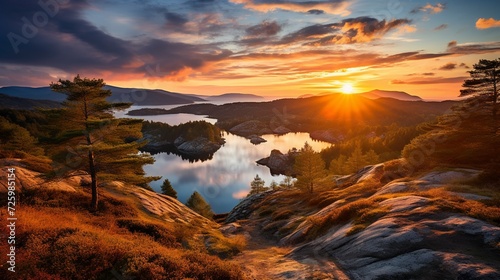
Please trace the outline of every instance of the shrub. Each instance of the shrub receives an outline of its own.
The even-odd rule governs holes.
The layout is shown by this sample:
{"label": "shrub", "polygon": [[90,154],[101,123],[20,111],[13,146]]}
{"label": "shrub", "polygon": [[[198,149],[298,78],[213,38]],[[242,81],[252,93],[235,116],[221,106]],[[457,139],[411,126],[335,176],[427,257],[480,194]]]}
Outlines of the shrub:
{"label": "shrub", "polygon": [[119,227],[125,228],[132,233],[137,233],[144,234],[151,237],[156,241],[161,244],[170,247],[178,247],[179,243],[176,242],[176,238],[173,232],[172,232],[162,225],[153,223],[138,219],[118,219],[117,223]]}

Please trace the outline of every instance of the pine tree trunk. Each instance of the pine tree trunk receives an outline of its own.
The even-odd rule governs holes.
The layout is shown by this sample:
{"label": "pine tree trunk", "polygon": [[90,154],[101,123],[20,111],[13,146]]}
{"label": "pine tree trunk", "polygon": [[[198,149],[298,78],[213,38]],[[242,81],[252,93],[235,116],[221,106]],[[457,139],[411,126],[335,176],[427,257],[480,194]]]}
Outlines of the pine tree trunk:
{"label": "pine tree trunk", "polygon": [[493,119],[496,120],[497,110],[497,101],[498,97],[497,84],[496,69],[494,69],[493,72],[493,109]]}
{"label": "pine tree trunk", "polygon": [[98,205],[97,181],[96,171],[95,167],[94,156],[93,151],[89,151],[89,163],[91,179],[92,200],[91,201],[91,210],[93,211],[97,211]]}

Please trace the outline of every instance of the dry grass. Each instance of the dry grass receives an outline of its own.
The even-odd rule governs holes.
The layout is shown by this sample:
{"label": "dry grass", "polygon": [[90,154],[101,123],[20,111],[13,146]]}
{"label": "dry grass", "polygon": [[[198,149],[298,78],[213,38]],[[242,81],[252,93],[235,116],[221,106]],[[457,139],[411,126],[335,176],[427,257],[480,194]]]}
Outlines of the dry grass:
{"label": "dry grass", "polygon": [[307,240],[312,240],[325,233],[333,226],[336,225],[346,223],[353,220],[355,225],[360,225],[358,228],[362,225],[367,226],[376,220],[381,215],[385,214],[385,209],[380,208],[378,203],[373,199],[361,199],[345,204],[333,210],[325,216],[313,216],[308,219],[312,225],[307,232]]}
{"label": "dry grass", "polygon": [[247,238],[243,235],[233,235],[229,237],[225,237],[223,234],[218,231],[213,231],[206,235],[205,236],[205,244],[207,245],[207,249],[210,254],[218,256],[222,258],[228,258],[234,256],[242,251],[246,248],[247,244]]}
{"label": "dry grass", "polygon": [[498,225],[500,225],[500,208],[498,204],[490,203],[490,204],[480,201],[468,200],[453,194],[443,189],[432,189],[418,194],[425,197],[431,198],[433,203],[439,210],[443,211],[460,213],[482,220]]}
{"label": "dry grass", "polygon": [[[74,193],[50,192],[41,190],[23,194],[21,198],[23,202],[17,213],[19,225],[16,234],[17,258],[16,279],[109,279],[116,278],[116,274],[137,279],[243,279],[243,274],[238,266],[209,254],[203,243],[196,249],[186,250],[182,245],[182,240],[190,240],[196,242],[192,231],[176,231],[177,225],[166,223],[143,214],[133,205],[103,192],[98,213],[92,214],[87,211],[88,194],[81,192]],[[239,238],[227,239],[221,234],[219,243],[227,242],[234,247],[241,247],[242,242]],[[0,270],[1,276],[12,275],[4,264]],[[6,254],[1,254],[0,261],[5,264]],[[2,252],[7,249],[1,243]],[[190,235],[179,236],[181,232]]]}

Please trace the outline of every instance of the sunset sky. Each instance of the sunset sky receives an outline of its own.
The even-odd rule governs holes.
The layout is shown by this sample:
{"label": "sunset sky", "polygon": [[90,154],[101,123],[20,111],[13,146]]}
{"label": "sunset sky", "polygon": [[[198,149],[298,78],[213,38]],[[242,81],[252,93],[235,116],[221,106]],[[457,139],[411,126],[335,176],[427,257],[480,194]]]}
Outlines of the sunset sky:
{"label": "sunset sky", "polygon": [[447,99],[456,98],[463,80],[474,63],[481,59],[500,59],[500,0],[407,1],[385,0],[190,0],[148,1],[107,0],[101,1],[67,0],[3,1],[0,13],[0,85],[46,86],[60,78],[70,78],[79,73],[83,76],[102,78],[109,84],[122,87],[159,88],[176,92],[211,95],[232,92],[250,93],[267,96],[295,96],[333,92],[351,87],[355,93],[373,89],[400,90],[429,99]]}

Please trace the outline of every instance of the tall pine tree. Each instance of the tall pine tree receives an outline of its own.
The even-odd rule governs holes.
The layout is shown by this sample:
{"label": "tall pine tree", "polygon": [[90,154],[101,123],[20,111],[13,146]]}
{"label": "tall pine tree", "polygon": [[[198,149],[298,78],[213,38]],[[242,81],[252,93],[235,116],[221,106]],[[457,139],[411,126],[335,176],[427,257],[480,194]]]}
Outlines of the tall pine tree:
{"label": "tall pine tree", "polygon": [[118,119],[113,116],[112,110],[129,108],[131,103],[110,103],[105,99],[111,95],[111,90],[102,89],[105,85],[102,79],[94,79],[82,78],[78,75],[72,80],[61,80],[57,83],[53,83],[49,86],[54,91],[65,94],[67,98],[59,115],[59,120],[57,124],[58,133],[55,140],[57,144],[53,152],[53,157],[59,164],[58,169],[65,171],[72,170],[85,170],[90,174],[92,195],[91,208],[95,212],[98,207],[98,181],[120,180],[129,183],[147,187],[147,183],[158,178],[144,176],[143,165],[153,163],[154,159],[147,154],[138,154],[138,149],[143,144],[133,140],[142,138],[141,129],[142,121],[131,119]]}
{"label": "tall pine tree", "polygon": [[492,103],[492,114],[494,118],[496,117],[498,100],[499,99],[498,88],[500,81],[500,59],[490,60],[481,59],[478,63],[473,66],[474,70],[469,71],[471,78],[464,81],[463,88],[460,92],[460,96],[467,96],[472,95],[485,97],[486,103]]}
{"label": "tall pine tree", "polygon": [[213,211],[212,211],[211,207],[200,194],[196,191],[195,190],[186,203],[186,205],[194,211],[203,216],[207,218],[212,219],[214,215]]}
{"label": "tall pine tree", "polygon": [[314,188],[318,181],[322,179],[325,175],[325,164],[320,154],[315,152],[310,145],[306,142],[304,146],[300,151],[300,154],[296,157],[295,162],[295,172],[298,174],[297,179],[295,186],[306,191],[313,193]]}
{"label": "tall pine tree", "polygon": [[264,192],[270,189],[267,187],[265,187],[265,181],[261,179],[259,175],[257,174],[252,182],[250,183],[251,187],[250,191],[247,195],[247,197],[251,196],[255,194]]}
{"label": "tall pine tree", "polygon": [[169,196],[177,199],[177,193],[173,187],[168,179],[165,179],[161,187],[162,193],[162,194],[167,195]]}

